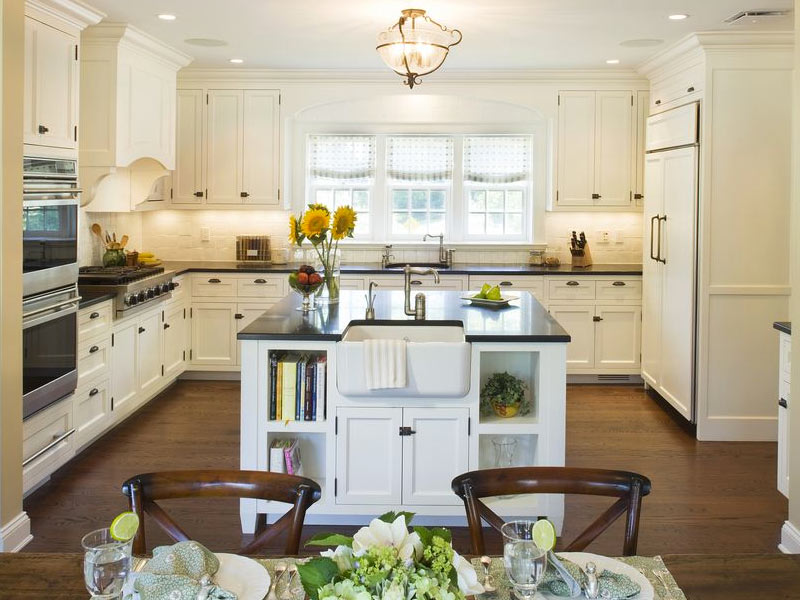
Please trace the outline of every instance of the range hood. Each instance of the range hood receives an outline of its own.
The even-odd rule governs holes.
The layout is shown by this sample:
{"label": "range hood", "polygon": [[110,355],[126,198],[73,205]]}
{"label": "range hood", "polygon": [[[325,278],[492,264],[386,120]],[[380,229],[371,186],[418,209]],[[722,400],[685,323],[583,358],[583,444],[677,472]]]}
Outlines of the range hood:
{"label": "range hood", "polygon": [[81,41],[81,131],[79,146],[81,184],[85,191],[83,203],[89,211],[128,212],[146,199],[153,185],[175,167],[176,80],[178,70],[192,62],[190,57],[129,25],[117,23],[101,23],[83,30]]}

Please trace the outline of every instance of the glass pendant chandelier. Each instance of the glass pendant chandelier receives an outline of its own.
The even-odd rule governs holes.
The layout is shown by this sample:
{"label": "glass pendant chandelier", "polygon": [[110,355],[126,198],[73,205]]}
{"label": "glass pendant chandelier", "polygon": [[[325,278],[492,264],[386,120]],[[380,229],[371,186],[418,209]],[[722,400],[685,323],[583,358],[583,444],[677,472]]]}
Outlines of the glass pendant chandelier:
{"label": "glass pendant chandelier", "polygon": [[385,63],[394,71],[404,77],[404,83],[411,88],[420,82],[420,77],[436,71],[444,62],[451,47],[461,42],[463,36],[459,30],[447,28],[428,17],[424,9],[407,9],[402,11],[400,19],[388,29],[378,35],[378,44],[376,49]]}

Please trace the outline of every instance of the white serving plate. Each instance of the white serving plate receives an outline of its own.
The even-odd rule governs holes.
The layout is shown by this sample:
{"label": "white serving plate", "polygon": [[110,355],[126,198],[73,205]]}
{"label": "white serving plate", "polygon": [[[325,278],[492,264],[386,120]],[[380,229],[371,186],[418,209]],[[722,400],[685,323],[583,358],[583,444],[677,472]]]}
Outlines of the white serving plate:
{"label": "white serving plate", "polygon": [[[235,594],[239,600],[263,600],[269,591],[271,579],[267,569],[251,558],[227,553],[214,553],[220,562],[220,567],[213,579],[215,584]],[[126,588],[126,592],[132,593],[134,598],[138,600],[139,594],[133,592],[133,582],[138,574],[133,574],[129,578]]]}
{"label": "white serving plate", "polygon": [[[649,580],[639,571],[635,568],[627,564],[615,559],[591,553],[579,552],[556,552],[557,556],[567,559],[577,564],[585,570],[586,563],[590,562],[594,562],[597,568],[598,575],[605,570],[623,574],[627,576],[638,584],[641,589],[639,594],[627,600],[654,600],[655,596],[653,587]],[[549,599],[564,598],[543,592],[540,594]]]}
{"label": "white serving plate", "polygon": [[518,299],[519,296],[512,294],[508,294],[500,300],[493,300],[481,298],[475,298],[474,295],[479,293],[480,290],[470,292],[460,298],[470,301],[473,305],[492,307],[498,307],[507,306],[509,302]]}

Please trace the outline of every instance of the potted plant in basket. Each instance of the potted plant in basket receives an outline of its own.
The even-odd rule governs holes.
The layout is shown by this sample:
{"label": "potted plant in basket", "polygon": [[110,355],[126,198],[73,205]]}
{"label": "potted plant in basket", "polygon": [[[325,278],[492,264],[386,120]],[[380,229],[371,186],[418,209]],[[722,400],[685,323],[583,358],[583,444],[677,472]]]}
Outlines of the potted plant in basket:
{"label": "potted plant in basket", "polygon": [[528,413],[530,408],[525,401],[525,391],[527,386],[524,381],[506,372],[492,374],[480,392],[481,407],[484,413],[489,413],[492,409],[499,417],[510,418],[518,414],[523,415]]}

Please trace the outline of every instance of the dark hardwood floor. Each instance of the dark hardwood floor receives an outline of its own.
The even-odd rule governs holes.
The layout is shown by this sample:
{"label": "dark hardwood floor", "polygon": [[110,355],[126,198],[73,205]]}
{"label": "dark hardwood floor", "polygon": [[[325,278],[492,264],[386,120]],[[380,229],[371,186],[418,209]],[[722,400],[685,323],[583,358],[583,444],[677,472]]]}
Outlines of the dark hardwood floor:
{"label": "dark hardwood floor", "polygon": [[[640,388],[611,386],[570,386],[568,391],[567,430],[567,465],[633,470],[651,477],[654,492],[644,500],[639,543],[639,554],[738,552],[777,552],[780,527],[787,515],[787,500],[776,491],[776,443],[700,443],[680,429]],[[166,469],[237,468],[239,461],[239,384],[234,382],[181,381],[74,459],[25,500],[24,508],[32,520],[33,539],[25,551],[77,552],[83,533],[105,525],[128,506],[119,485],[135,473]],[[166,506],[193,537],[219,551],[235,551],[241,545],[237,500],[174,501]],[[569,540],[608,505],[602,499],[568,498],[564,537]],[[621,522],[603,535],[590,549],[599,553],[618,554],[621,549]],[[454,529],[456,549],[466,552],[469,544],[465,528]],[[148,546],[169,541],[155,525],[148,528]],[[321,531],[337,530],[351,532],[356,528],[306,527],[305,536]],[[492,537],[490,551],[499,553],[499,544]]]}

